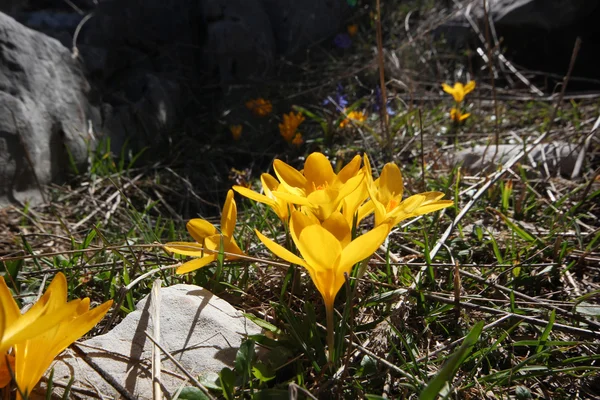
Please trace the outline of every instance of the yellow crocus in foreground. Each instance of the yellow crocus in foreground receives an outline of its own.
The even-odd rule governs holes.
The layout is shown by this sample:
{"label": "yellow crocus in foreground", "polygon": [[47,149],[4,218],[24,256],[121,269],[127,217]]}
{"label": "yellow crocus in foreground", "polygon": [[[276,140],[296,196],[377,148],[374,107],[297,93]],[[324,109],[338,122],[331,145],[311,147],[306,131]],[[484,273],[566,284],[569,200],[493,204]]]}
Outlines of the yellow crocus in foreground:
{"label": "yellow crocus in foreground", "polygon": [[458,103],[461,103],[466,95],[472,91],[473,91],[476,85],[475,81],[470,81],[465,85],[458,82],[452,87],[444,83],[442,85],[443,90],[453,96],[454,100]]}
{"label": "yellow crocus in foreground", "polygon": [[383,224],[351,241],[351,229],[343,215],[337,211],[331,214],[329,218],[321,223],[313,216],[308,216],[298,211],[294,211],[291,216],[290,223],[290,230],[291,236],[301,256],[300,258],[283,247],[267,238],[258,231],[256,233],[265,246],[277,256],[291,263],[303,266],[308,272],[313,282],[323,298],[325,304],[327,317],[329,356],[332,362],[333,342],[333,307],[335,298],[345,281],[344,273],[350,275],[352,267],[357,263],[371,256],[383,242],[388,233],[389,228]]}
{"label": "yellow crocus in foreground", "polygon": [[[0,276],[0,389],[10,382],[10,375],[6,363],[8,350],[15,344],[29,339],[51,328],[61,320],[74,312],[77,305],[77,301],[64,305],[61,299],[62,292],[57,284],[50,286],[43,295],[26,313],[22,314],[3,278]],[[9,354],[8,358],[14,372],[13,356]]]}
{"label": "yellow crocus in foreground", "polygon": [[274,195],[291,203],[302,206],[308,211],[314,214],[319,220],[324,221],[335,211],[339,210],[345,197],[357,189],[365,175],[360,170],[361,157],[357,155],[336,175],[329,160],[322,153],[315,152],[308,155],[302,173],[281,160],[274,160],[273,167],[285,191],[273,191]]}
{"label": "yellow crocus in foreground", "polygon": [[291,205],[285,200],[275,196],[273,192],[278,190],[285,191],[285,188],[280,188],[280,184],[275,177],[267,173],[263,173],[260,177],[264,194],[261,194],[239,185],[233,186],[233,190],[234,190],[243,196],[255,201],[268,205],[284,223],[287,223],[289,219],[289,210]]}
{"label": "yellow crocus in foreground", "polygon": [[25,394],[29,394],[56,357],[71,344],[92,329],[104,316],[114,302],[110,300],[90,310],[90,302],[89,298],[73,300],[67,303],[67,285],[66,278],[62,273],[58,273],[47,289],[52,291],[51,297],[56,301],[52,301],[48,308],[48,313],[59,315],[64,307],[72,310],[66,317],[58,318],[58,323],[49,329],[40,331],[38,335],[13,346],[15,361],[15,379],[21,392]]}
{"label": "yellow crocus in foreground", "polygon": [[403,220],[435,211],[451,206],[454,203],[450,200],[440,200],[445,195],[440,192],[426,192],[413,195],[402,201],[403,191],[403,182],[402,175],[397,165],[393,163],[387,163],[383,168],[379,178],[372,183],[374,184],[368,186],[371,199],[370,205],[374,208],[376,226],[387,225],[391,228]]}
{"label": "yellow crocus in foreground", "polygon": [[[169,252],[188,256],[199,257],[185,263],[175,271],[179,274],[184,274],[203,267],[211,262],[216,261],[222,244],[223,252],[242,255],[243,253],[234,240],[233,234],[237,218],[237,209],[234,197],[234,192],[229,190],[223,207],[221,221],[221,232],[211,223],[202,219],[193,219],[188,222],[186,226],[187,230],[196,242],[173,242],[167,243],[164,247]],[[240,258],[233,255],[225,255],[225,258],[231,260]],[[205,253],[205,249],[212,251]]]}
{"label": "yellow crocus in foreground", "polygon": [[2,358],[0,372],[0,387],[5,386],[10,379],[5,361],[8,348],[13,347],[10,366],[14,373],[16,382],[21,392],[30,393],[57,355],[77,339],[86,333],[102,319],[112,304],[112,299],[89,311],[89,299],[77,299],[67,303],[67,285],[66,278],[62,273],[58,273],[49,286],[44,294],[25,314],[21,314],[5,283],[3,278],[0,278],[0,327]]}

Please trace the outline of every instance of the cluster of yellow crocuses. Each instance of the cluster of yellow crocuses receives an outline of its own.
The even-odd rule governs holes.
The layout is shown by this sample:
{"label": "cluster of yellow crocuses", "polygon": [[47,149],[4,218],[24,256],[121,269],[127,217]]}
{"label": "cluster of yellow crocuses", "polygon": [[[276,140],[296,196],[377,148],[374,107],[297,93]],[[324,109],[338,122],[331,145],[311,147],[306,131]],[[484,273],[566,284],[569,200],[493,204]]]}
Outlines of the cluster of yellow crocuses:
{"label": "cluster of yellow crocuses", "polygon": [[[266,247],[280,258],[305,268],[324,300],[328,319],[328,346],[332,346],[333,305],[336,296],[354,265],[370,257],[382,244],[392,228],[402,220],[439,210],[452,205],[451,200],[441,200],[444,194],[439,192],[427,192],[413,195],[403,200],[403,179],[398,166],[393,163],[385,164],[378,179],[373,178],[369,157],[357,155],[336,174],[330,162],[324,154],[316,152],[309,155],[300,171],[280,160],[274,160],[273,167],[276,177],[267,173],[261,174],[262,194],[241,186],[234,186],[233,190],[250,199],[268,205],[288,228],[299,255],[293,253],[256,230],[257,236]],[[168,243],[165,248],[174,253],[198,257],[183,264],[176,272],[181,273],[189,272],[216,260],[219,252],[223,252],[226,259],[235,259],[243,253],[232,237],[238,211],[230,189],[222,212],[221,233],[209,222],[199,219],[192,219],[187,225],[188,231],[197,243],[180,242]],[[369,214],[374,214],[374,226],[364,234],[354,237],[352,231],[358,232],[359,225]]]}
{"label": "cluster of yellow crocuses", "polygon": [[89,298],[67,301],[67,282],[63,273],[58,273],[53,280],[42,297],[25,313],[21,312],[3,278],[0,276],[0,388],[7,386],[13,376],[17,386],[17,398],[21,398],[31,392],[57,355],[95,326],[104,316],[112,304],[112,299],[91,310]]}

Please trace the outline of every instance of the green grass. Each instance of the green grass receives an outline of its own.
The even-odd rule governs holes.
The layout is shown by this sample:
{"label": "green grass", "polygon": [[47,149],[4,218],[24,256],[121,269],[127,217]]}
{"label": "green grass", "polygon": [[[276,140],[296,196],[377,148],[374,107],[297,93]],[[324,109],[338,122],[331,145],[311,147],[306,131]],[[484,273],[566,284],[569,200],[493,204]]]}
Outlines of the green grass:
{"label": "green grass", "polygon": [[[155,165],[139,165],[138,156],[110,155],[108,142],[90,154],[92,165],[87,172],[78,170],[70,186],[53,187],[51,206],[6,209],[0,230],[4,251],[0,253],[2,272],[22,306],[34,300],[45,278],[61,271],[67,276],[71,297],[90,297],[98,303],[112,298],[118,304],[91,335],[110,329],[149,293],[154,277],[159,276],[165,286],[183,282],[200,285],[233,304],[261,326],[265,333],[248,338],[240,348],[233,368],[223,370],[216,382],[203,382],[217,399],[287,399],[291,389],[301,398],[523,399],[534,398],[593,398],[598,389],[600,260],[597,141],[587,154],[581,179],[548,178],[517,164],[491,185],[468,210],[436,252],[432,252],[455,217],[492,175],[468,173],[441,161],[440,155],[453,147],[445,147],[451,98],[440,93],[438,78],[420,72],[417,50],[392,39],[400,35],[391,19],[407,13],[400,9],[387,13],[385,46],[396,50],[406,69],[387,71],[389,81],[411,82],[410,91],[389,83],[397,114],[390,119],[393,160],[385,159],[379,115],[370,111],[366,124],[358,129],[338,129],[342,114],[320,102],[342,82],[352,108],[369,108],[377,72],[363,68],[372,61],[371,37],[357,37],[350,55],[322,49],[328,62],[298,65],[312,95],[297,94],[296,83],[283,84],[281,105],[293,98],[296,110],[311,110],[301,128],[307,142],[299,150],[278,141],[276,114],[254,131],[249,121],[243,134],[256,138],[229,145],[223,136],[203,145],[207,159],[193,161],[187,155]],[[181,277],[168,268],[183,260],[164,252],[159,243],[190,239],[184,227],[187,219],[200,216],[216,223],[224,192],[236,181],[248,180],[257,188],[257,179],[275,156],[298,167],[312,150],[328,154],[336,169],[356,155],[367,151],[377,171],[387,162],[396,161],[403,173],[406,194],[440,190],[456,203],[452,208],[399,224],[359,278],[352,276],[336,298],[335,366],[327,363],[325,313],[320,295],[300,267],[271,263],[275,260],[253,235],[256,228],[272,239],[284,235],[279,219],[262,205],[237,197],[239,216],[235,237],[242,250],[261,261],[243,260],[212,265]],[[549,128],[548,140],[578,142],[591,132],[600,102],[594,98],[558,102],[532,98],[525,100],[498,100],[500,142],[520,139],[529,143]],[[460,129],[457,147],[493,143],[496,130],[495,114],[487,72],[475,77],[479,88],[467,97],[472,115]],[[434,63],[449,68],[445,61],[454,55],[440,46]],[[196,170],[218,183],[196,187]],[[179,398],[206,398],[191,386]],[[362,33],[370,30],[369,15],[358,15]],[[419,21],[414,36],[436,20],[432,17]],[[156,272],[123,291],[137,278],[150,271]],[[257,347],[271,350],[265,357],[257,357]],[[516,89],[506,89],[505,94],[526,95]],[[227,180],[231,167],[240,170]],[[350,78],[337,78],[351,70]],[[439,71],[450,78],[450,69]],[[557,106],[556,120],[550,120]]]}

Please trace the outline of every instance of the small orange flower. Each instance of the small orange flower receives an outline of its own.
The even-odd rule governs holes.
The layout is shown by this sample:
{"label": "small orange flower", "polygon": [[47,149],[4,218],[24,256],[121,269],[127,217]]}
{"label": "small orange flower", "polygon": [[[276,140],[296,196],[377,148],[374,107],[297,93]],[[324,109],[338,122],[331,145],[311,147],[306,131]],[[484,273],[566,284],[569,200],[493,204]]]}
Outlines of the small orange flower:
{"label": "small orange flower", "polygon": [[255,115],[260,117],[264,117],[270,114],[273,108],[271,102],[262,98],[258,98],[256,99],[251,99],[245,103],[246,107]]}
{"label": "small orange flower", "polygon": [[279,124],[279,128],[281,136],[288,142],[295,140],[295,137],[298,126],[306,119],[301,113],[295,113],[291,112],[283,115],[283,122]]}
{"label": "small orange flower", "polygon": [[301,133],[296,133],[291,143],[296,146],[298,147],[302,145],[304,141]]}
{"label": "small orange flower", "polygon": [[356,24],[352,24],[347,26],[347,31],[350,36],[354,36],[357,34],[358,30],[358,25]]}
{"label": "small orange flower", "polygon": [[352,120],[356,123],[361,123],[365,121],[366,121],[366,116],[363,112],[359,111],[351,111],[351,112],[347,114],[347,118],[340,122],[340,128],[350,127],[353,125],[349,122]]}
{"label": "small orange flower", "polygon": [[463,114],[460,110],[456,108],[452,108],[450,112],[450,119],[456,123],[461,123],[468,118],[471,114],[469,113],[465,113]]}
{"label": "small orange flower", "polygon": [[242,125],[230,125],[229,129],[231,133],[234,140],[239,140],[241,136],[243,128]]}

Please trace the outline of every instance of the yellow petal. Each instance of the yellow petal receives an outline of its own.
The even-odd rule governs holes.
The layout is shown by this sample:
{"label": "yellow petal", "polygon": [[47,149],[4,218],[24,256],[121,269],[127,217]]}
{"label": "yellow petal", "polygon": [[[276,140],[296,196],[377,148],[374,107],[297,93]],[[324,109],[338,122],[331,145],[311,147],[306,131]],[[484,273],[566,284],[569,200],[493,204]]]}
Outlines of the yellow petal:
{"label": "yellow petal", "polygon": [[469,93],[474,90],[476,85],[475,81],[469,81],[464,87],[464,93],[465,95]]}
{"label": "yellow petal", "polygon": [[202,244],[204,239],[209,236],[216,234],[218,231],[214,225],[207,221],[203,219],[196,218],[189,221],[186,225],[187,230],[194,239],[198,243]]}
{"label": "yellow petal", "polygon": [[308,226],[300,232],[299,236],[295,243],[299,251],[306,263],[316,270],[333,270],[340,254],[342,250],[341,244],[333,235],[320,225],[316,224]]}
{"label": "yellow petal", "polygon": [[354,240],[343,250],[339,264],[340,273],[349,273],[353,265],[371,256],[382,244],[389,232],[389,225],[383,224],[360,236]]}
{"label": "yellow petal", "polygon": [[387,163],[383,168],[379,180],[379,189],[377,197],[380,202],[386,205],[394,198],[402,199],[403,189],[403,180],[402,175],[398,167],[395,163]]}
{"label": "yellow petal", "polygon": [[442,83],[442,87],[444,91],[445,92],[449,94],[453,95],[454,91],[455,91],[454,88],[445,83]]}
{"label": "yellow petal", "polygon": [[184,274],[195,270],[203,267],[212,262],[216,260],[217,256],[216,254],[212,254],[201,258],[197,258],[189,261],[185,263],[176,270],[176,274]]}
{"label": "yellow petal", "polygon": [[360,169],[361,159],[360,155],[356,155],[349,163],[345,165],[337,175],[338,180],[344,183],[349,179],[357,174]]}
{"label": "yellow petal", "polygon": [[237,209],[236,204],[234,198],[234,192],[230,189],[227,194],[226,200],[222,210],[221,223],[221,230],[222,234],[228,237],[232,237],[235,228],[237,217]]}
{"label": "yellow petal", "polygon": [[279,179],[280,183],[285,185],[288,190],[292,193],[297,194],[300,189],[303,192],[307,182],[306,178],[299,171],[280,160],[276,159],[273,163],[273,167],[278,179]]}
{"label": "yellow petal", "polygon": [[[4,333],[7,326],[10,326],[21,314],[17,304],[16,304],[8,287],[5,282],[4,278],[0,276],[0,350],[3,346],[2,345]],[[2,356],[0,353],[0,357]]]}
{"label": "yellow petal", "polygon": [[69,303],[76,303],[76,307],[68,318],[64,318],[59,324],[48,330],[43,331],[33,338],[14,345],[15,363],[15,377],[20,390],[25,393],[30,393],[57,355],[61,353],[66,347],[86,333],[102,319],[112,304],[112,300],[101,305],[92,310],[88,310],[89,306],[89,299],[75,300]]}
{"label": "yellow petal", "polygon": [[164,247],[166,250],[172,253],[196,257],[202,257],[204,254],[204,245],[193,242],[170,242],[164,245]]}
{"label": "yellow petal", "polygon": [[280,258],[294,264],[302,266],[306,266],[305,262],[299,257],[289,251],[282,246],[272,241],[262,234],[257,230],[254,231],[263,244],[273,253]]}
{"label": "yellow petal", "polygon": [[322,188],[333,183],[336,177],[331,164],[327,157],[321,153],[317,152],[312,152],[307,158],[304,165],[304,175],[309,185],[312,185],[312,188],[306,188],[306,191],[309,192],[318,188]]}
{"label": "yellow petal", "polygon": [[272,207],[276,205],[276,201],[266,196],[249,189],[242,186],[237,186],[233,186],[233,190],[234,190],[241,195],[257,202],[261,203],[266,204]]}
{"label": "yellow petal", "polygon": [[336,237],[336,238],[340,243],[343,248],[350,243],[352,234],[351,229],[348,223],[344,217],[341,213],[336,211],[327,219],[322,223],[322,227],[324,228]]}
{"label": "yellow petal", "polygon": [[290,203],[295,204],[307,206],[312,206],[312,203],[305,196],[301,196],[287,192],[277,190],[277,191],[272,192],[275,197]]}

